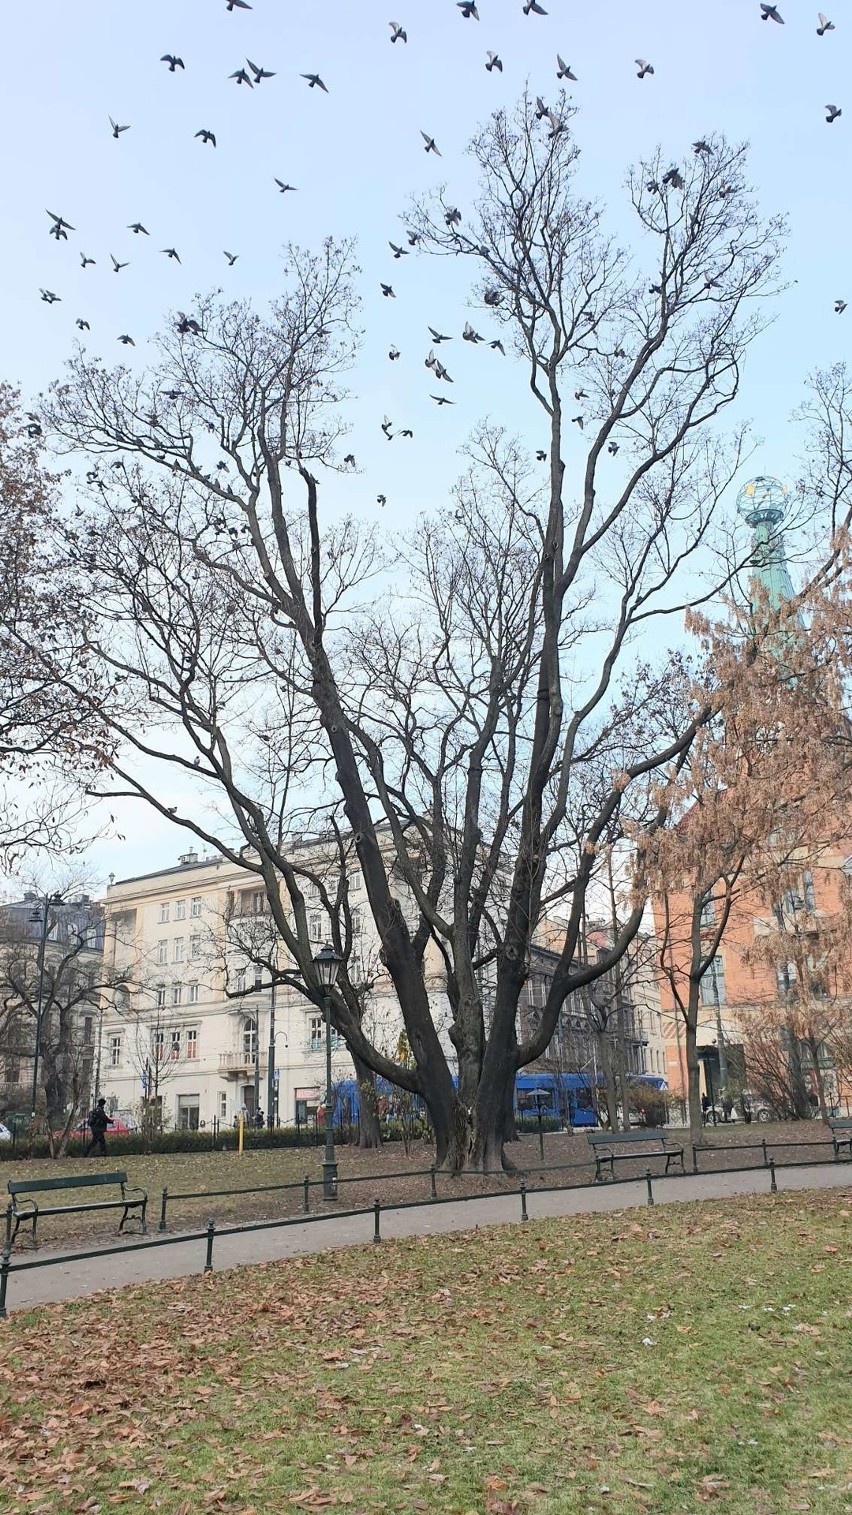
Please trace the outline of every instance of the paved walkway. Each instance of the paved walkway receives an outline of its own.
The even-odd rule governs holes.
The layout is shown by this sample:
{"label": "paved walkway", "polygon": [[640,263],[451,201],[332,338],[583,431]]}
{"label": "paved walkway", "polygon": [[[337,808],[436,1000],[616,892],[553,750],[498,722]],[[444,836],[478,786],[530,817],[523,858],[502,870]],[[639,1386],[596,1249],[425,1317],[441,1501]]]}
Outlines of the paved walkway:
{"label": "paved walkway", "polygon": [[[28,1260],[33,1254],[15,1252],[8,1282],[7,1308],[12,1312],[134,1284],[201,1273],[207,1251],[204,1238],[181,1242],[152,1237],[137,1252],[102,1254],[92,1259],[63,1262],[67,1254],[39,1250],[38,1260],[59,1259],[52,1265],[16,1272],[14,1262]],[[294,1222],[274,1229],[247,1231],[215,1237],[213,1262],[215,1271],[370,1242],[373,1237],[373,1215],[333,1216],[310,1222]],[[460,1201],[440,1201],[426,1206],[381,1210],[381,1239],[471,1230],[481,1226],[517,1223],[521,1218],[520,1194]],[[526,1196],[529,1219],[614,1211],[647,1205],[647,1187],[644,1179],[594,1188],[533,1191]],[[759,1169],[745,1172],[719,1172],[705,1175],[653,1179],[654,1203],[658,1204],[769,1192],[770,1171]],[[852,1196],[852,1164],[823,1164],[811,1167],[777,1168],[779,1191],[848,1187]]]}

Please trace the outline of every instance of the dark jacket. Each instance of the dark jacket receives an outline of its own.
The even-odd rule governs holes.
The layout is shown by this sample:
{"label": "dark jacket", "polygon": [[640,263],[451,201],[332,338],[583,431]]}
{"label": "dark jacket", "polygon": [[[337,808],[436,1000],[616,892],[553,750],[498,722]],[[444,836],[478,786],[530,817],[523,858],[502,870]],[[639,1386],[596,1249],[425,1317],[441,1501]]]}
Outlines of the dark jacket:
{"label": "dark jacket", "polygon": [[100,1107],[95,1107],[91,1112],[88,1118],[88,1124],[93,1136],[100,1136],[104,1135],[109,1125],[113,1123],[110,1117],[108,1117],[104,1109]]}

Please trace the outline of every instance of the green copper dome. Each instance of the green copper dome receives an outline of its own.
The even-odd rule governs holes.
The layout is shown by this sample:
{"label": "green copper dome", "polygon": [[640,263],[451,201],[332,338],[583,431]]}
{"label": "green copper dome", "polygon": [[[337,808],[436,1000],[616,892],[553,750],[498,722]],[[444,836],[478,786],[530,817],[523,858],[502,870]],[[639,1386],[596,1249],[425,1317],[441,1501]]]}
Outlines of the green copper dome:
{"label": "green copper dome", "polygon": [[775,478],[759,476],[746,484],[739,492],[737,498],[737,509],[752,528],[752,550],[753,582],[762,587],[771,608],[776,609],[793,597],[794,591],[786,560],[783,532],[780,528],[786,513],[789,499],[788,487]]}

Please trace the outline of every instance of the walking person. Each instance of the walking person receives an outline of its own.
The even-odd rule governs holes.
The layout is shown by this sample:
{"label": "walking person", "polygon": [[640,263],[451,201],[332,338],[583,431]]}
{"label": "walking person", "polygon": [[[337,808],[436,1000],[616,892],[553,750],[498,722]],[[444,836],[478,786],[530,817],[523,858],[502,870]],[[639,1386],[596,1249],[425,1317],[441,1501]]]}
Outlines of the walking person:
{"label": "walking person", "polygon": [[115,1123],[106,1113],[106,1102],[104,1098],[100,1098],[88,1117],[87,1123],[91,1132],[91,1138],[84,1152],[84,1156],[94,1155],[106,1156],[105,1135],[108,1127]]}

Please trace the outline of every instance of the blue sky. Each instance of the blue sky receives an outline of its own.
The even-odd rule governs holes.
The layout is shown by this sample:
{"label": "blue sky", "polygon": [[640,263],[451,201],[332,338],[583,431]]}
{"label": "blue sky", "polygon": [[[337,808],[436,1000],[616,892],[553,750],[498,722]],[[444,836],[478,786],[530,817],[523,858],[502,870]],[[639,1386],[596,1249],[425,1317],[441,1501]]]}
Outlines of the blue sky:
{"label": "blue sky", "polygon": [[[474,424],[486,415],[521,432],[534,448],[541,435],[522,367],[459,339],[467,312],[465,271],[445,261],[390,256],[409,194],[443,182],[462,209],[473,185],[466,141],[495,105],[513,103],[526,84],[549,100],[555,98],[557,50],[577,73],[579,189],[606,203],[611,229],[629,241],[632,227],[622,189],[627,167],[660,144],[673,161],[690,153],[692,140],[715,130],[752,143],[751,173],[764,212],[787,211],[791,234],[784,268],[792,286],[776,305],[777,320],[749,357],[738,416],[750,418],[763,442],[750,469],[794,478],[797,432],[787,424],[809,370],[845,358],[852,313],[852,272],[849,266],[849,134],[852,130],[852,11],[847,0],[826,0],[837,30],[818,39],[816,4],[778,0],[785,26],[760,21],[759,0],[545,0],[548,16],[523,16],[522,0],[479,0],[480,21],[466,20],[451,0],[254,0],[253,10],[228,13],[221,0],[31,0],[5,9],[3,35],[4,232],[0,253],[5,378],[19,383],[29,399],[59,374],[76,338],[75,317],[89,320],[88,347],[108,360],[144,364],[147,339],[170,310],[190,308],[195,294],[217,286],[264,303],[278,291],[284,241],[314,245],[327,234],[357,237],[365,335],[362,356],[351,380],[350,442],[362,472],[327,485],[325,508],[383,521],[375,495],[386,494],[388,524],[402,525],[445,498],[460,469],[459,449]],[[455,335],[441,352],[454,379],[454,407],[437,408],[429,398],[427,321]],[[146,840],[104,866],[125,873],[183,850],[182,837],[145,822]],[[251,91],[227,78],[248,58],[276,73]],[[416,436],[386,444],[379,426],[385,413]],[[45,207],[75,226],[67,242],[53,242]],[[187,68],[172,75],[158,58],[167,51],[181,55]],[[409,43],[389,44],[391,16],[407,28]],[[319,71],[330,91],[310,90],[299,74]],[[443,157],[424,154],[420,129],[434,134]],[[505,71],[485,72],[487,48],[500,52]],[[655,76],[637,80],[635,57],[651,60]],[[576,435],[567,469],[582,466],[582,437]],[[202,126],[217,133],[216,150],[193,138]],[[50,307],[39,301],[40,286],[56,291],[62,302]],[[833,127],[824,121],[828,101],[845,109]],[[298,186],[297,194],[279,195],[275,176]],[[135,237],[126,227],[138,218],[152,235]],[[832,314],[837,297],[851,300],[845,317]],[[113,140],[109,116],[131,129]],[[393,282],[396,299],[382,298],[381,280]],[[135,337],[135,350],[117,345],[123,331]],[[130,266],[113,274],[110,253]],[[474,324],[488,336],[488,319],[477,313]],[[386,357],[392,343],[403,353],[397,364]],[[180,266],[159,250],[177,247]],[[80,251],[98,260],[83,272]],[[240,255],[229,270],[223,248]]]}

